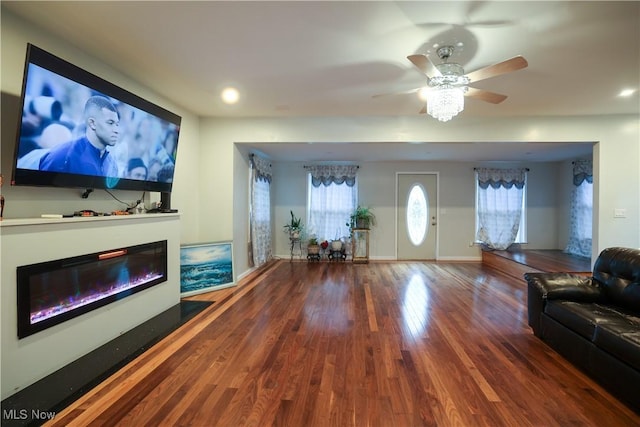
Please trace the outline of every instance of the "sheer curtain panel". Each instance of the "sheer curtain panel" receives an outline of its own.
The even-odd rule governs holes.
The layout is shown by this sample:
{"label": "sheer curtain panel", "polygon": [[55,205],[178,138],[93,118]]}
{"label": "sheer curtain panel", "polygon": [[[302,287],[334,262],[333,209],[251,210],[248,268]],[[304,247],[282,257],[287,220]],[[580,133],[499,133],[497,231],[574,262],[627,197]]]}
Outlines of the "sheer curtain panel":
{"label": "sheer curtain panel", "polygon": [[271,235],[271,218],[270,185],[272,178],[271,165],[269,161],[254,154],[250,155],[251,172],[250,187],[250,211],[249,262],[254,266],[259,266],[263,264],[272,257]]}
{"label": "sheer curtain panel", "polygon": [[349,236],[349,230],[346,224],[349,220],[350,215],[357,205],[357,192],[356,177],[358,166],[354,165],[315,165],[305,167],[309,173],[308,224],[308,233],[315,235],[319,239],[330,240]]}
{"label": "sheer curtain panel", "polygon": [[593,185],[592,160],[578,160],[573,163],[573,187],[571,195],[570,208],[570,232],[567,246],[564,252],[575,255],[590,258],[592,253],[592,222],[593,200]]}
{"label": "sheer curtain panel", "polygon": [[499,250],[505,250],[516,241],[523,216],[523,200],[527,169],[505,169],[477,168],[477,214],[478,226],[476,239],[489,248]]}

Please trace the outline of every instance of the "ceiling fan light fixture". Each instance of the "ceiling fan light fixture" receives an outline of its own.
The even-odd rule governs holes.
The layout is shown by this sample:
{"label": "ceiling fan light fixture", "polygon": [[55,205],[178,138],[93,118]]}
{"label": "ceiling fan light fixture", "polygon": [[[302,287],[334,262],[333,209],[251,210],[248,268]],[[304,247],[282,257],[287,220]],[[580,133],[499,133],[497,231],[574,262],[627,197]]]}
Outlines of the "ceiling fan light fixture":
{"label": "ceiling fan light fixture", "polygon": [[448,85],[444,85],[439,87],[434,88],[427,93],[427,113],[434,118],[442,122],[445,122],[450,120],[464,109],[464,87],[459,87]]}

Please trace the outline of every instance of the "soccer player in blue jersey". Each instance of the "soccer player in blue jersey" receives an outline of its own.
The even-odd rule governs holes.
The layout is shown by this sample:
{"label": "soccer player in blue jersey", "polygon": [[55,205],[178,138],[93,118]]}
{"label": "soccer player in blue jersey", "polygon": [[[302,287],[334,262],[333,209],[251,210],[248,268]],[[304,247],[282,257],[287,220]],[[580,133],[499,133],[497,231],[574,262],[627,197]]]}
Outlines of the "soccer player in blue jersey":
{"label": "soccer player in blue jersey", "polygon": [[116,163],[110,156],[107,147],[113,146],[119,141],[119,115],[114,105],[104,96],[91,96],[85,104],[84,115],[86,130],[85,136],[78,139],[56,146],[40,160],[40,170],[55,172],[59,172],[110,177],[119,177]]}

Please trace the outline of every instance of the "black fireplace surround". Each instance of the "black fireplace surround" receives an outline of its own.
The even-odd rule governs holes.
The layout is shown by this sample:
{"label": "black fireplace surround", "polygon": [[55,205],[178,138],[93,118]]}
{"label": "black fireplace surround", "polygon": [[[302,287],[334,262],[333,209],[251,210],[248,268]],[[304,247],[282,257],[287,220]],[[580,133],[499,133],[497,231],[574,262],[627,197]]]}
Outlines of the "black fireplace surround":
{"label": "black fireplace surround", "polygon": [[161,283],[167,281],[167,240],[154,242],[24,266],[17,267],[17,287],[18,337],[21,339]]}

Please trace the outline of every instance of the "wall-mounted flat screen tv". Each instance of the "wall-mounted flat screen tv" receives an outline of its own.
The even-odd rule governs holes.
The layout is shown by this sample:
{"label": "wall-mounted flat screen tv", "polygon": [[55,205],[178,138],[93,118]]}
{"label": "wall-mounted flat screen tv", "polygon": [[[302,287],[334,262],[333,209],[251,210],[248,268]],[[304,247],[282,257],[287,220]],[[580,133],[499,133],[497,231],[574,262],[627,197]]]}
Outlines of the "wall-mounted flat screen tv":
{"label": "wall-mounted flat screen tv", "polygon": [[12,179],[12,185],[41,186],[171,192],[175,166],[181,117],[33,45],[28,43],[21,100],[22,113],[20,117]]}

